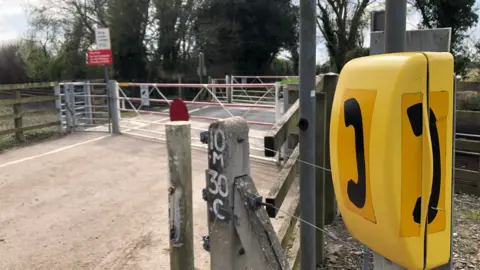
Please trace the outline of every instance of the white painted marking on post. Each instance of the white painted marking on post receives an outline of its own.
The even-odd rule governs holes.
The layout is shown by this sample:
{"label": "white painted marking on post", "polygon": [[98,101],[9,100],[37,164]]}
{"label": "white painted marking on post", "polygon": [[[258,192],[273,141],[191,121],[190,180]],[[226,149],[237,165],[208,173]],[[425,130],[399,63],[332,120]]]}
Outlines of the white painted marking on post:
{"label": "white painted marking on post", "polygon": [[213,211],[216,217],[221,220],[225,220],[225,216],[221,215],[218,211],[218,204],[220,204],[220,206],[223,206],[223,202],[220,200],[219,199],[215,199],[212,205],[213,205]]}
{"label": "white painted marking on post", "polygon": [[222,154],[218,154],[217,152],[213,152],[213,157],[212,161],[215,166],[216,162],[216,161],[220,160],[221,167],[224,167],[224,163],[223,156]]}
{"label": "white painted marking on post", "polygon": [[311,97],[315,97],[316,95],[316,94],[315,90],[311,90],[310,95]]}
{"label": "white painted marking on post", "polygon": [[[209,187],[209,192],[213,195],[218,195],[220,196],[215,198],[212,204],[214,213],[217,218],[225,221],[226,217],[218,213],[218,207],[223,206],[229,194],[228,185],[228,180],[226,176],[210,168],[208,172],[210,176],[209,182],[213,184],[215,188]],[[225,167],[223,153],[226,147],[226,137],[222,129],[216,129],[214,130],[210,129],[210,137],[211,139],[209,143],[210,150],[213,150],[211,161],[213,165],[217,164],[217,161],[220,160],[220,165],[222,169]],[[224,190],[221,190],[223,186]]]}

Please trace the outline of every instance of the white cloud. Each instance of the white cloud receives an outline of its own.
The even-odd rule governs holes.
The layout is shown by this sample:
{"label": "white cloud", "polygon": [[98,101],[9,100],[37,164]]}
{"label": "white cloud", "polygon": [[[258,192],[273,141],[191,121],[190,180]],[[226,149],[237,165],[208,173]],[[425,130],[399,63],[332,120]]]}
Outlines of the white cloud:
{"label": "white cloud", "polygon": [[25,34],[28,29],[28,20],[26,10],[26,4],[31,0],[0,0],[0,43],[10,42],[20,38]]}

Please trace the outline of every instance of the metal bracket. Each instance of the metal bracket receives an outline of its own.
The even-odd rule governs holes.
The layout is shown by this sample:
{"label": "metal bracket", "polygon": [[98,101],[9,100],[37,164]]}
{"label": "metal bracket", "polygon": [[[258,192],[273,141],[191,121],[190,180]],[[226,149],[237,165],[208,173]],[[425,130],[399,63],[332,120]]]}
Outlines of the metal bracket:
{"label": "metal bracket", "polygon": [[202,197],[204,201],[208,201],[208,192],[207,188],[203,188],[205,189],[202,189]]}
{"label": "metal bracket", "polygon": [[202,237],[203,244],[203,248],[208,252],[210,252],[210,239],[208,235]]}
{"label": "metal bracket", "polygon": [[208,144],[209,142],[209,135],[208,131],[203,131],[205,132],[201,132],[200,135],[200,141],[204,144]]}
{"label": "metal bracket", "polygon": [[248,197],[248,204],[251,209],[255,211],[259,209],[263,204],[263,197],[261,196],[256,195],[252,194],[249,194]]}

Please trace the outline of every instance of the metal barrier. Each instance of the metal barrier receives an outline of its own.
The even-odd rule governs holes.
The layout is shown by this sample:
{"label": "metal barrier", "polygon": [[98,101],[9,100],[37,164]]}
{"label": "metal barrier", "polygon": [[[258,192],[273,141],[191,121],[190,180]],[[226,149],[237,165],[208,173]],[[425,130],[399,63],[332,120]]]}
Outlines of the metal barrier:
{"label": "metal barrier", "polygon": [[[260,104],[228,103],[219,99],[216,95],[220,89],[228,89],[234,86],[230,84],[170,84],[121,82],[112,87],[118,92],[118,109],[121,114],[120,127],[122,133],[136,136],[165,141],[165,123],[169,121],[169,106],[179,94],[175,89],[198,89],[192,100],[184,100],[188,108],[190,115],[193,141],[199,141],[201,131],[205,130],[211,122],[234,116],[242,116],[247,122],[258,133],[252,133],[251,140],[256,142],[251,149],[257,153],[252,155],[262,159],[266,159],[263,155],[263,133],[273,128],[280,116],[283,106],[278,105]],[[241,86],[247,89],[256,88],[275,89],[276,84],[249,84]],[[207,94],[212,101],[198,101],[203,94]],[[199,144],[194,146],[205,147]]]}
{"label": "metal barrier", "polygon": [[94,131],[103,132],[111,132],[111,122],[109,100],[108,92],[105,83],[74,82],[70,83],[61,83],[56,91],[59,93],[61,105],[62,121],[62,126],[69,132],[90,132]]}

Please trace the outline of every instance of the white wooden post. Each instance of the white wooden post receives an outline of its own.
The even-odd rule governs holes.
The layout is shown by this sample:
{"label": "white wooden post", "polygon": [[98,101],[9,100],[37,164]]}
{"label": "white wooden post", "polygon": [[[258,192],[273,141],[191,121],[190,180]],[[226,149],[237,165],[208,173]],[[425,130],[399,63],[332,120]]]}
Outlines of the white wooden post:
{"label": "white wooden post", "polygon": [[204,193],[207,201],[211,260],[211,270],[223,270],[258,269],[279,270],[288,269],[288,263],[265,209],[252,202],[252,198],[259,198],[254,184],[250,177],[249,150],[248,133],[249,129],[246,121],[241,117],[233,117],[210,124],[206,143],[208,143],[208,168],[206,172],[207,187]]}
{"label": "white wooden post", "polygon": [[167,144],[167,149],[169,165],[169,220],[170,242],[170,270],[194,270],[193,227],[192,196],[192,174],[191,141],[191,132],[189,122],[180,121],[167,123],[165,128]]}

